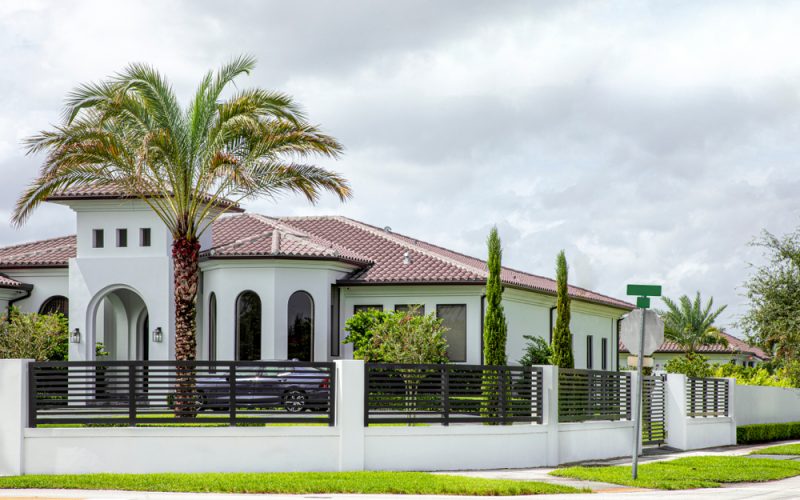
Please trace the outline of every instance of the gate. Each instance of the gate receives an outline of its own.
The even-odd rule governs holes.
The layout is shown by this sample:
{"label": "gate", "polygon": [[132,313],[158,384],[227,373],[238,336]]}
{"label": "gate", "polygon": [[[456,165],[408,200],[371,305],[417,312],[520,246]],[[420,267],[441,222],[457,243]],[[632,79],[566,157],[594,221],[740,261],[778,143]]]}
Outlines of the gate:
{"label": "gate", "polygon": [[642,419],[642,444],[645,446],[658,446],[662,444],[666,441],[665,409],[666,405],[666,375],[661,375],[643,376]]}

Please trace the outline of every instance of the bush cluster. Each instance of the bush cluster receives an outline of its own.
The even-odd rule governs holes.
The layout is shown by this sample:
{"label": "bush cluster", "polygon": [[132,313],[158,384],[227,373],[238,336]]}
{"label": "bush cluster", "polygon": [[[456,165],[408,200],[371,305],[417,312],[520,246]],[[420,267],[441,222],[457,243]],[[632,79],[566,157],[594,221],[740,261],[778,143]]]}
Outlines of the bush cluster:
{"label": "bush cluster", "polygon": [[800,439],[800,422],[791,422],[787,423],[754,424],[737,427],[737,444],[744,444],[783,440]]}

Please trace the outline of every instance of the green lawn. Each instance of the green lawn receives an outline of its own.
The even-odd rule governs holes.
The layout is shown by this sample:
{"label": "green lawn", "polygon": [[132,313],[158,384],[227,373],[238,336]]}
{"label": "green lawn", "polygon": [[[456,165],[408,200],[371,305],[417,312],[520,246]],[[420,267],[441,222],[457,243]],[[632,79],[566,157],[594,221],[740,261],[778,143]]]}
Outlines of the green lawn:
{"label": "green lawn", "polygon": [[642,464],[639,468],[639,478],[635,481],[631,479],[631,466],[572,467],[554,470],[551,474],[557,476],[648,488],[665,489],[684,489],[718,487],[725,483],[750,482],[760,482],[785,478],[800,475],[800,463],[794,461],[725,456],[690,457],[667,461]]}
{"label": "green lawn", "polygon": [[767,455],[800,455],[800,444],[788,444],[786,445],[779,445],[766,448],[760,450],[754,451],[750,454]]}
{"label": "green lawn", "polygon": [[24,488],[114,490],[173,492],[310,494],[335,493],[397,494],[471,495],[492,496],[525,495],[563,493],[577,493],[583,491],[570,487],[540,482],[490,479],[412,472],[331,472],[327,473],[216,473],[194,474],[98,474],[76,475],[35,475],[8,477],[0,477],[0,489],[19,489]]}

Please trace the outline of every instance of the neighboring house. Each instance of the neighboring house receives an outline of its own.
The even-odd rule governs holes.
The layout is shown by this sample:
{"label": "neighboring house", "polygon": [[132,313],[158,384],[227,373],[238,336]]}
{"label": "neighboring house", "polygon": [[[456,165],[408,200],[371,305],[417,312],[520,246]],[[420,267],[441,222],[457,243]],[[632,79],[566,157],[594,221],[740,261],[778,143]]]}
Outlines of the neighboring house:
{"label": "neighboring house", "polygon": [[[359,309],[401,310],[418,304],[425,313],[436,313],[448,328],[449,355],[454,362],[481,363],[486,270],[484,261],[344,217],[271,217],[249,213],[229,204],[219,207],[233,213],[218,220],[202,239],[200,292],[198,298],[198,360],[300,359],[320,361],[352,357],[352,346],[342,344],[345,321]],[[96,342],[103,342],[111,360],[165,360],[174,358],[174,308],[172,298],[171,234],[144,202],[110,188],[100,189],[71,189],[51,197],[49,201],[70,206],[77,215],[77,235],[0,248],[0,306],[14,305],[25,311],[61,311],[69,316],[70,330],[80,330],[80,342],[70,344],[70,360],[94,359]],[[629,303],[577,287],[570,287],[576,368],[616,369],[617,319],[634,307]],[[525,334],[549,337],[553,325],[556,289],[554,280],[511,269],[503,268],[504,306],[508,321],[508,360],[514,364],[522,355]]]}
{"label": "neighboring house", "polygon": [[[741,366],[754,367],[770,358],[762,349],[750,345],[742,340],[722,331],[722,335],[728,342],[728,346],[720,343],[701,346],[695,351],[708,358],[710,363],[719,364],[731,363]],[[673,358],[685,355],[685,351],[677,344],[666,340],[652,355],[655,369],[663,369],[666,362]],[[621,368],[627,367],[627,357],[631,354],[622,342],[619,342],[619,364]]]}

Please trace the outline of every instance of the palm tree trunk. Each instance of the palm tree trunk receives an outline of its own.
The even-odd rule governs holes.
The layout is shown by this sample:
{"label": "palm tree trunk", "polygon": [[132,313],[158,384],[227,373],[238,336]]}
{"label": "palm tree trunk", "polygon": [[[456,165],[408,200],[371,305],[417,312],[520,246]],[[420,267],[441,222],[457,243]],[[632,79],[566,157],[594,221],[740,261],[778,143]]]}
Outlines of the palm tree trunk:
{"label": "palm tree trunk", "polygon": [[175,403],[175,416],[180,417],[193,417],[197,414],[196,397],[196,380],[194,368],[187,364],[180,364],[181,360],[191,362],[196,359],[196,304],[199,276],[199,256],[200,244],[196,239],[180,238],[174,240],[172,247],[174,282],[175,328],[175,355],[178,362],[177,375],[177,383]]}

